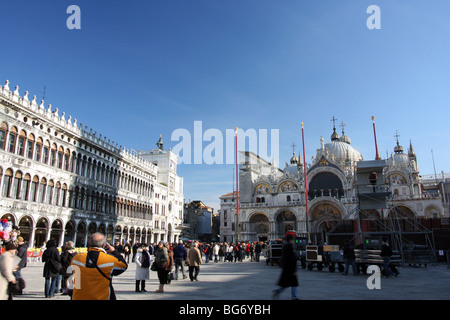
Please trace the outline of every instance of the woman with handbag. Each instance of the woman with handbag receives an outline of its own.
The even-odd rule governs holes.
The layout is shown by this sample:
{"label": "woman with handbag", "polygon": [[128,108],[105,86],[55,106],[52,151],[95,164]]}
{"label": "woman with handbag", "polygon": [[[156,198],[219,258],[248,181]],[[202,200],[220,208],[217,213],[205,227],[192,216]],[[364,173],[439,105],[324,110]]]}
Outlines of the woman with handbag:
{"label": "woman with handbag", "polygon": [[145,284],[146,280],[150,279],[150,274],[149,270],[151,262],[151,257],[147,249],[147,244],[142,244],[141,248],[138,248],[135,259],[136,267],[136,271],[135,278],[136,282],[135,289],[136,292],[146,292],[145,288]]}
{"label": "woman with handbag", "polygon": [[53,298],[56,290],[56,281],[61,272],[62,268],[59,251],[58,251],[55,240],[52,239],[47,242],[46,246],[46,250],[44,252],[42,256],[42,260],[45,264],[44,263],[43,275],[45,279],[45,298]]}
{"label": "woman with handbag", "polygon": [[159,282],[160,282],[158,290],[154,291],[157,293],[163,293],[164,291],[164,286],[167,282],[167,277],[168,273],[166,269],[168,265],[169,256],[168,253],[167,249],[165,246],[163,241],[160,241],[156,249],[155,254],[155,263],[157,271]]}

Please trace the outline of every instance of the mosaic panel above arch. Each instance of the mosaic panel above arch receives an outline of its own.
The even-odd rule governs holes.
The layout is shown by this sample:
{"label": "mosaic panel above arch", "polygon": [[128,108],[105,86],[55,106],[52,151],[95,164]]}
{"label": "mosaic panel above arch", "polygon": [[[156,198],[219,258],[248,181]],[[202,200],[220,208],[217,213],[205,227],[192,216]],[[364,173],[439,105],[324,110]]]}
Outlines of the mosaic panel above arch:
{"label": "mosaic panel above arch", "polygon": [[406,185],[407,184],[407,180],[406,179],[403,175],[396,173],[389,175],[389,180],[390,184],[402,185]]}
{"label": "mosaic panel above arch", "polygon": [[296,184],[292,181],[286,181],[282,183],[281,183],[279,187],[278,188],[278,192],[294,192],[299,190],[297,184]]}
{"label": "mosaic panel above arch", "polygon": [[261,183],[257,185],[254,190],[254,194],[267,194],[272,192],[270,186],[266,183]]}

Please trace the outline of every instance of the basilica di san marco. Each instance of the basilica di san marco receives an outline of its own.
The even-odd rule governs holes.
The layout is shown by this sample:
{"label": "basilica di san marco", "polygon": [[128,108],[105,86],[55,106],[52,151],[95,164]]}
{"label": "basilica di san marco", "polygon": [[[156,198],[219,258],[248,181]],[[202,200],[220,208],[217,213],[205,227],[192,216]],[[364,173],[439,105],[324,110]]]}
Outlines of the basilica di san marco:
{"label": "basilica di san marco", "polygon": [[237,218],[235,204],[236,192],[221,196],[221,210],[224,220],[228,218],[227,227],[221,227],[221,235],[224,241],[234,241],[238,239],[253,241],[269,241],[275,239],[283,239],[287,231],[294,230],[298,236],[308,237],[308,243],[344,245],[346,241],[354,241],[355,245],[366,243],[376,243],[381,246],[381,238],[387,238],[394,247],[401,248],[420,245],[448,250],[448,241],[444,234],[449,227],[447,195],[443,184],[433,183],[423,178],[419,170],[418,160],[411,141],[407,149],[400,144],[398,135],[393,143],[391,156],[382,160],[376,148],[376,160],[365,160],[360,152],[351,144],[351,139],[343,132],[339,136],[334,125],[328,143],[322,136],[316,154],[306,166],[301,156],[297,156],[294,149],[292,156],[282,169],[251,152],[245,152],[245,163],[240,165],[239,182],[239,214]]}

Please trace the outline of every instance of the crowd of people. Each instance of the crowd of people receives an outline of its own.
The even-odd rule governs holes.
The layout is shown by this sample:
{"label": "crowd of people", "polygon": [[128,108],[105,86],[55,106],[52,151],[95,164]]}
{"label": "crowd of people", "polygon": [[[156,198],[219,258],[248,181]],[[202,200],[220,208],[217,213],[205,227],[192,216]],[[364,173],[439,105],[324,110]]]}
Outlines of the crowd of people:
{"label": "crowd of people", "polygon": [[[166,285],[170,285],[173,280],[180,280],[188,278],[192,281],[198,281],[201,265],[212,262],[217,263],[237,263],[249,258],[251,262],[259,262],[265,243],[245,241],[235,243],[219,242],[202,242],[195,241],[172,243],[161,241],[149,245],[137,242],[132,245],[128,242],[122,244],[116,241],[115,245],[108,245],[105,237],[102,233],[94,233],[89,238],[87,252],[77,253],[73,242],[68,241],[59,250],[54,238],[46,242],[41,259],[43,264],[44,292],[46,298],[53,298],[57,292],[68,296],[74,300],[112,300],[116,299],[112,282],[112,278],[121,274],[127,270],[130,263],[136,263],[135,279],[135,292],[146,292],[146,280],[150,280],[150,271],[156,271],[159,283],[155,293],[164,293]],[[27,245],[20,236],[15,240],[3,244],[3,252],[0,256],[0,300],[12,300],[13,296],[22,294],[25,282],[22,276],[22,270],[27,264]],[[274,292],[274,297],[278,296],[284,288],[291,287],[292,298],[297,300],[297,282],[296,260],[293,244],[293,238],[286,236],[282,257],[282,264],[283,270],[278,285],[281,287]],[[350,265],[357,274],[353,247],[348,243],[342,248],[346,264],[344,275],[348,274]],[[384,240],[381,255],[384,260],[384,268],[390,272],[389,264],[392,251]],[[386,277],[392,276],[389,272]]]}
{"label": "crowd of people", "polygon": [[[264,243],[244,241],[235,243],[219,242],[204,242],[194,241],[171,243],[161,241],[148,245],[144,243],[137,242],[132,245],[128,242],[122,243],[116,242],[113,246],[107,243],[104,235],[100,233],[94,233],[89,238],[87,252],[80,253],[76,250],[72,241],[68,241],[59,249],[55,240],[51,238],[41,246],[42,255],[39,261],[43,263],[44,293],[45,298],[53,298],[56,294],[69,295],[72,300],[93,299],[115,300],[115,296],[112,281],[113,276],[117,276],[127,270],[130,263],[136,263],[135,280],[135,292],[146,292],[146,280],[150,280],[150,271],[155,271],[157,275],[159,284],[156,293],[163,293],[166,285],[170,284],[172,280],[188,279],[197,282],[201,264],[213,262],[241,262],[247,259],[255,262],[259,262]],[[21,270],[26,267],[28,259],[27,252],[28,248],[22,237],[18,237],[16,241],[12,241],[3,244],[3,252],[0,256],[0,300],[12,299],[14,295],[21,295],[25,284]],[[79,280],[74,282],[74,272],[80,272]]]}

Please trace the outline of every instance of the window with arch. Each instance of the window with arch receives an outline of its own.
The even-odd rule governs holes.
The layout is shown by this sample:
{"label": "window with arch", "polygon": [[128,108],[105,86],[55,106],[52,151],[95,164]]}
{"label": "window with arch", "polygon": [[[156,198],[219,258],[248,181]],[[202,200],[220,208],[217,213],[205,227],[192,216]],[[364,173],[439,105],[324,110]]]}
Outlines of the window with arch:
{"label": "window with arch", "polygon": [[26,138],[26,132],[23,130],[21,130],[19,135],[18,140],[17,154],[23,156],[25,155]]}
{"label": "window with arch", "polygon": [[14,176],[13,190],[12,197],[16,199],[21,199],[21,195],[22,179],[22,172],[17,170]]}
{"label": "window with arch", "polygon": [[30,196],[30,200],[34,202],[37,202],[37,196],[38,192],[39,180],[38,176],[34,176],[32,181],[31,183]]}
{"label": "window with arch", "polygon": [[9,137],[8,141],[9,143],[8,150],[9,152],[14,153],[16,149],[16,142],[18,133],[16,127],[12,127],[10,132],[9,133]]}
{"label": "window with arch", "polygon": [[47,194],[46,199],[48,204],[52,205],[53,203],[53,198],[54,184],[53,180],[49,180],[47,188]]}
{"label": "window with arch", "polygon": [[31,183],[31,177],[29,174],[25,174],[23,182],[23,199],[27,201],[29,200],[29,195]]}
{"label": "window with arch", "polygon": [[87,161],[87,157],[85,156],[83,156],[81,164],[81,170],[80,175],[85,176],[87,177],[86,173]]}
{"label": "window with arch", "polygon": [[76,159],[77,159],[76,152],[74,151],[72,152],[71,163],[71,167],[69,171],[73,172],[71,173],[76,173],[76,162],[77,164]]}
{"label": "window with arch", "polygon": [[83,210],[87,209],[85,207],[85,202],[86,204],[85,200],[86,196],[85,198],[85,189],[83,188],[80,189],[79,201],[79,205],[78,207]]}
{"label": "window with arch", "polygon": [[81,164],[82,160],[82,155],[80,154],[79,153],[77,158],[76,165],[76,169],[75,173],[79,175],[83,174],[82,173],[82,168]]}
{"label": "window with arch", "polygon": [[63,169],[63,158],[64,152],[63,147],[60,146],[58,150],[57,157],[57,166],[59,169]]}
{"label": "window with arch", "polygon": [[35,149],[36,147],[35,158],[33,158],[37,161],[41,161],[42,151],[43,146],[43,142],[42,138],[39,137],[36,142]]}
{"label": "window with arch", "polygon": [[45,200],[47,185],[47,180],[44,178],[42,178],[40,182],[39,189],[39,202],[44,204]]}
{"label": "window with arch", "polygon": [[63,184],[62,189],[61,206],[65,207],[66,206],[67,190],[67,185],[65,184]]}
{"label": "window with arch", "polygon": [[43,154],[42,161],[44,164],[48,164],[49,160],[50,152],[50,142],[47,140],[46,140],[43,146]]}
{"label": "window with arch", "polygon": [[79,188],[77,185],[74,189],[74,193],[73,204],[74,205],[70,206],[76,209],[80,208],[79,207]]}
{"label": "window with arch", "polygon": [[57,148],[56,144],[52,144],[50,156],[50,166],[56,166],[56,160]]}
{"label": "window with arch", "polygon": [[55,205],[58,206],[60,205],[61,191],[61,185],[59,181],[57,183],[56,181],[55,190]]}
{"label": "window with arch", "polygon": [[5,172],[3,179],[3,185],[2,196],[5,197],[10,197],[10,193],[12,184],[13,171],[12,170],[8,168]]}
{"label": "window with arch", "polygon": [[91,158],[88,158],[86,170],[86,176],[87,178],[91,178],[91,169],[92,165]]}
{"label": "window with arch", "polygon": [[2,122],[0,126],[0,148],[3,150],[5,150],[6,144],[6,139],[8,131],[8,127],[6,123],[4,122]]}
{"label": "window with arch", "polygon": [[67,171],[69,171],[70,165],[70,150],[68,149],[66,149],[64,156],[64,165],[65,165],[64,169]]}
{"label": "window with arch", "polygon": [[34,148],[35,138],[33,134],[29,134],[28,138],[27,143],[26,157],[29,159],[32,159],[33,157]]}

